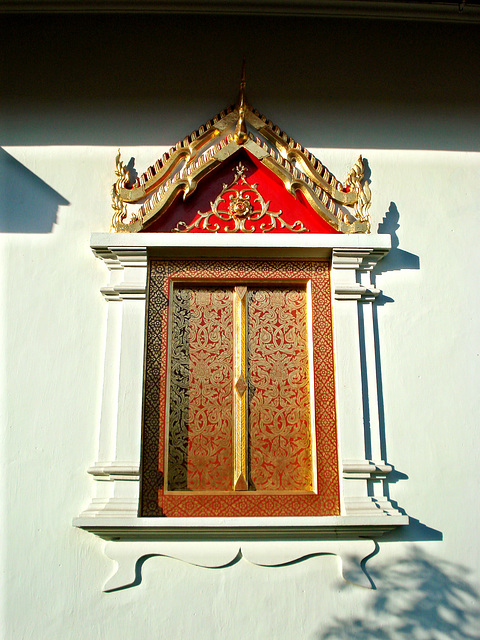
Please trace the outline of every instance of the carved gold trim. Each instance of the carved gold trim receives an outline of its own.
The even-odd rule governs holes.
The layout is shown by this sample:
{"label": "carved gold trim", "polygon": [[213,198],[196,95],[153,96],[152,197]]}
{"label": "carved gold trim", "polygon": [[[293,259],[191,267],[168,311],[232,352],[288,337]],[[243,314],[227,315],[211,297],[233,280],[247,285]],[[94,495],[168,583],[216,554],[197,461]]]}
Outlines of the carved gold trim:
{"label": "carved gold trim", "polygon": [[197,132],[195,132],[183,140],[178,142],[175,146],[165,153],[162,158],[156,161],[153,167],[149,167],[148,171],[140,177],[141,183],[131,189],[122,188],[119,193],[120,197],[127,202],[135,202],[141,199],[150,193],[159,184],[169,179],[174,173],[176,169],[187,165],[205,148],[216,138],[221,134],[215,127],[206,131],[197,138],[195,138]]}
{"label": "carved gold trim", "polygon": [[273,144],[283,158],[292,164],[298,162],[301,166],[304,172],[313,182],[319,186],[338,202],[347,205],[353,205],[357,198],[355,192],[343,192],[341,183],[329,172],[325,168],[319,160],[303,147],[285,134],[276,126],[270,126],[266,124],[257,131]]}
{"label": "carved gold trim", "polygon": [[364,163],[361,154],[347,177],[346,184],[348,186],[358,195],[354,207],[354,212],[358,220],[367,224],[367,233],[370,233],[370,221],[369,210],[371,203],[371,191],[368,184],[364,180]]}
{"label": "carved gold trim", "polygon": [[[139,210],[137,219],[132,224],[130,230],[134,232],[141,230],[153,218],[165,212],[179,193],[183,192],[184,199],[193,193],[201,179],[219,165],[222,160],[217,156],[218,152],[229,146],[233,139],[232,134],[228,136],[202,154],[196,161],[185,166],[182,170],[166,181],[155,190],[150,198],[143,203]],[[227,155],[231,155],[232,151]]]}
{"label": "carved gold trim", "polygon": [[116,182],[112,185],[111,193],[112,203],[112,208],[114,211],[110,230],[114,232],[129,231],[129,226],[124,222],[128,216],[128,213],[126,204],[120,195],[120,192],[129,181],[129,175],[125,165],[121,159],[121,153],[119,148],[118,153],[115,159],[115,174],[117,178]]}
{"label": "carved gold trim", "polygon": [[309,179],[301,176],[300,172],[287,161],[275,158],[275,153],[267,150],[269,155],[261,159],[262,163],[270,169],[275,175],[281,179],[287,190],[294,195],[297,191],[301,192],[314,210],[327,222],[334,228],[344,233],[367,233],[369,228],[368,222],[363,220],[357,220],[354,216],[341,206],[323,190]]}
{"label": "carved gold trim", "polygon": [[248,134],[245,120],[246,114],[246,104],[245,91],[246,87],[245,70],[245,59],[242,66],[242,76],[240,84],[240,89],[238,103],[237,101],[238,119],[235,127],[234,138],[235,142],[239,145],[244,144],[248,138]]}

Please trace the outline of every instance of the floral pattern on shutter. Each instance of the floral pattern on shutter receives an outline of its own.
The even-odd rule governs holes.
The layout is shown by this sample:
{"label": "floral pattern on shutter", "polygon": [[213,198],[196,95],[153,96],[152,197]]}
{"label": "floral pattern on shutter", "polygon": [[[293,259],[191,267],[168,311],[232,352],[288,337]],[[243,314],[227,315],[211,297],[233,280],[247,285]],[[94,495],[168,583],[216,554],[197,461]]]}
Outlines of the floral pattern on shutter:
{"label": "floral pattern on shutter", "polygon": [[[166,261],[152,260],[149,269],[149,293],[147,323],[144,424],[142,468],[141,516],[165,515],[178,517],[278,516],[337,515],[340,511],[338,457],[336,422],[331,298],[329,263],[325,261],[231,261],[225,260],[203,261]],[[168,310],[163,301],[169,296],[170,282],[214,279],[234,283],[261,282],[273,286],[280,281],[291,283],[311,282],[312,298],[312,335],[313,349],[315,428],[314,492],[295,494],[267,494],[263,492],[244,492],[221,494],[165,492],[163,482],[165,455],[165,432],[168,356],[167,352]]]}

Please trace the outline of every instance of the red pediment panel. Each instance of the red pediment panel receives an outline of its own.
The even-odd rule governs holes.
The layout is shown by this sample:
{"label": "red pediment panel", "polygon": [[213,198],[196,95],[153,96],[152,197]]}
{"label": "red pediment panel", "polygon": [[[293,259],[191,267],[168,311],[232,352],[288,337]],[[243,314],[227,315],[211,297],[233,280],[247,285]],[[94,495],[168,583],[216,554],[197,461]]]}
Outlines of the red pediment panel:
{"label": "red pediment panel", "polygon": [[339,233],[317,214],[308,203],[301,192],[294,194],[288,192],[283,182],[254,156],[244,149],[240,149],[208,175],[189,198],[184,200],[180,193],[166,212],[142,230],[148,232],[231,233],[239,232],[248,233]]}

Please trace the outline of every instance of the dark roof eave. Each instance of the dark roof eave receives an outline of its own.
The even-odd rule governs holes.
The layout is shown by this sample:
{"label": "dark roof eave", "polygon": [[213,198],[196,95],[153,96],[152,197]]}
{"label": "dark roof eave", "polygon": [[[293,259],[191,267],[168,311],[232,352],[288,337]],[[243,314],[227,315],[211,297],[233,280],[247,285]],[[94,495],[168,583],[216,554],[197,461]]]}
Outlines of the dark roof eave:
{"label": "dark roof eave", "polygon": [[295,2],[288,0],[177,0],[138,0],[133,3],[129,0],[0,0],[0,12],[5,13],[166,13],[179,14],[225,14],[296,16],[310,16],[346,18],[369,18],[403,20],[461,22],[480,22],[480,1],[452,2],[404,2],[393,0],[302,0]]}

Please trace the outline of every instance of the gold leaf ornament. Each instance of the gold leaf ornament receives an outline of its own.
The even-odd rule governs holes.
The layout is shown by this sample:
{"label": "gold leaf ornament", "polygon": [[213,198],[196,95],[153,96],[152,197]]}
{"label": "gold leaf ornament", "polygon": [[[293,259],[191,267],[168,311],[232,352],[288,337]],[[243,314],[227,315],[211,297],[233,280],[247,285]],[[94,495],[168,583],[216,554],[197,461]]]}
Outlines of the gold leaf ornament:
{"label": "gold leaf ornament", "polygon": [[274,231],[280,228],[286,228],[295,233],[307,232],[308,230],[299,219],[291,225],[282,219],[283,211],[270,211],[270,201],[266,201],[258,190],[258,184],[249,184],[245,176],[247,168],[240,162],[234,169],[235,176],[231,184],[222,184],[222,190],[215,200],[210,203],[210,210],[205,212],[197,211],[198,218],[189,225],[181,220],[172,231],[177,232],[188,232],[195,228],[201,230],[215,233],[219,231],[221,225],[211,221],[212,215],[223,222],[233,222],[233,226],[226,225],[224,231],[228,233],[253,233],[258,230],[254,223],[261,220],[265,217],[266,221],[259,224],[259,230],[263,233]]}

